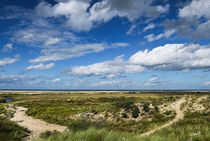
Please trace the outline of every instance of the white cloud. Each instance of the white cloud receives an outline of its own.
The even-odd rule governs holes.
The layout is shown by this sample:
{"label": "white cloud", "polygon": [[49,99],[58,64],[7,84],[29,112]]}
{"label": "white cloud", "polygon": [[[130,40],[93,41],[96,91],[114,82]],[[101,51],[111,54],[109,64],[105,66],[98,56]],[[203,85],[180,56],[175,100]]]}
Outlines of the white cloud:
{"label": "white cloud", "polygon": [[146,39],[147,39],[148,42],[152,42],[156,40],[158,40],[164,37],[167,38],[168,38],[175,33],[175,32],[174,28],[173,30],[167,30],[167,31],[156,36],[154,34],[150,34],[144,37]]}
{"label": "white cloud", "polygon": [[206,81],[208,82],[204,82],[203,85],[206,86],[210,86],[210,81]]}
{"label": "white cloud", "polygon": [[206,69],[210,68],[210,50],[209,45],[207,46],[201,46],[197,44],[165,44],[167,45],[157,47],[153,49],[150,51],[146,50],[137,52],[137,53],[130,57],[129,61],[135,64],[137,64],[145,67],[149,69],[169,70],[180,71],[188,69],[190,70],[197,69]]}
{"label": "white cloud", "polygon": [[132,34],[134,30],[137,26],[136,24],[133,24],[126,33],[126,35],[128,35]]}
{"label": "white cloud", "polygon": [[78,75],[106,75],[111,76],[123,73],[139,73],[143,71],[143,68],[140,66],[130,64],[124,61],[123,62],[122,56],[118,56],[120,57],[116,57],[114,60],[110,61],[107,61],[86,66],[77,66],[73,67],[68,70],[66,70],[69,74]]}
{"label": "white cloud", "polygon": [[54,83],[60,82],[62,80],[60,78],[57,78],[52,80]]}
{"label": "white cloud", "polygon": [[186,37],[193,40],[197,42],[203,39],[210,39],[210,34],[208,34],[210,31],[210,4],[209,0],[193,0],[188,4],[183,7],[184,8],[179,9],[178,20],[168,20],[167,18],[163,24],[167,30],[169,30],[176,29],[177,33],[182,36]]}
{"label": "white cloud", "polygon": [[33,77],[22,75],[0,75],[0,84],[9,84],[13,83],[11,84],[16,83],[22,81],[25,79],[31,79],[29,80],[36,78],[32,76]]}
{"label": "white cloud", "polygon": [[158,77],[151,77],[150,79],[145,82],[144,83],[145,86],[154,86],[162,84],[162,83]]}
{"label": "white cloud", "polygon": [[13,44],[11,43],[9,43],[5,45],[4,46],[2,51],[7,52],[5,51],[9,51],[13,49]]}
{"label": "white cloud", "polygon": [[197,44],[165,44],[167,45],[157,47],[153,49],[150,51],[147,49],[143,51],[139,51],[133,55],[126,61],[122,59],[122,56],[120,56],[111,61],[107,61],[85,66],[75,66],[65,70],[68,73],[72,75],[85,75],[89,76],[94,75],[103,75],[110,76],[110,77],[122,74],[137,73],[143,72],[143,71],[147,69],[148,70],[177,71],[184,71],[188,70],[189,71],[199,69],[209,69],[210,67],[210,49],[209,45],[207,46],[201,46]]}
{"label": "white cloud", "polygon": [[108,45],[105,43],[94,43],[92,44],[86,44],[76,45],[72,47],[60,47],[46,48],[41,50],[42,55],[34,59],[30,60],[30,62],[35,63],[51,61],[55,61],[62,60],[70,58],[82,56],[86,54],[93,53],[95,53],[103,51],[106,49],[112,48],[123,47],[127,46],[129,44],[125,43],[114,43],[110,45]]}
{"label": "white cloud", "polygon": [[48,38],[46,42],[45,41],[44,45],[52,45],[57,43],[61,41],[61,39],[60,39],[56,37],[57,38]]}
{"label": "white cloud", "polygon": [[156,7],[158,12],[161,13],[167,13],[169,10],[170,5],[168,4],[167,4],[164,6],[160,5]]}
{"label": "white cloud", "polygon": [[155,24],[151,23],[150,24],[146,26],[143,30],[144,31],[148,31],[146,30],[153,29],[155,26]]}
{"label": "white cloud", "polygon": [[54,27],[38,27],[30,26],[25,28],[19,29],[17,29],[12,32],[12,36],[11,41],[14,42],[23,43],[31,47],[39,47],[43,48],[44,47],[48,47],[53,45],[59,43],[59,45],[68,44],[73,43],[79,40],[78,36],[77,38],[73,33],[67,31],[63,32],[58,28]]}
{"label": "white cloud", "polygon": [[153,41],[161,39],[163,36],[163,34],[160,34],[156,36],[154,34],[150,34],[146,36],[143,38],[147,39],[148,42],[153,42]]}
{"label": "white cloud", "polygon": [[153,0],[134,0],[136,1],[130,0],[123,1],[121,0],[105,0],[99,1],[90,6],[90,0],[71,0],[67,1],[60,1],[56,4],[52,6],[51,4],[44,2],[39,3],[36,7],[35,9],[36,15],[40,16],[41,17],[52,17],[56,18],[60,16],[65,16],[67,20],[66,25],[71,27],[73,29],[71,30],[80,31],[89,31],[95,24],[100,23],[107,22],[113,18],[116,17],[125,17],[130,21],[132,22],[142,16],[151,18],[150,17],[154,18],[158,16],[163,13],[165,13],[168,11],[169,5],[163,6],[153,6]]}
{"label": "white cloud", "polygon": [[25,71],[28,71],[33,69],[38,70],[46,70],[51,68],[54,67],[55,64],[54,63],[44,64],[40,63],[42,64],[34,65],[32,65],[26,68]]}
{"label": "white cloud", "polygon": [[19,59],[19,55],[17,55],[13,58],[11,58],[7,57],[9,58],[4,58],[0,60],[0,66],[4,66],[10,64],[12,64],[18,61]]}
{"label": "white cloud", "polygon": [[209,7],[210,9],[210,4],[209,0],[191,0],[193,1],[181,9],[179,11],[179,16],[181,17],[194,18],[198,19],[203,16],[209,19],[210,19],[210,14]]}

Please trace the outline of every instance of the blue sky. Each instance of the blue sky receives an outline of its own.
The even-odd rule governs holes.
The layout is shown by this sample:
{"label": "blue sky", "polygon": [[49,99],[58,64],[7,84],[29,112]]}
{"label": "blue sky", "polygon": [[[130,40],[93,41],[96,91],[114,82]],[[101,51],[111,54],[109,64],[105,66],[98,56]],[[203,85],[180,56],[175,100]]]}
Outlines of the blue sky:
{"label": "blue sky", "polygon": [[210,89],[210,77],[209,73],[210,69],[210,4],[209,0],[111,0],[14,0],[0,0],[0,89]]}

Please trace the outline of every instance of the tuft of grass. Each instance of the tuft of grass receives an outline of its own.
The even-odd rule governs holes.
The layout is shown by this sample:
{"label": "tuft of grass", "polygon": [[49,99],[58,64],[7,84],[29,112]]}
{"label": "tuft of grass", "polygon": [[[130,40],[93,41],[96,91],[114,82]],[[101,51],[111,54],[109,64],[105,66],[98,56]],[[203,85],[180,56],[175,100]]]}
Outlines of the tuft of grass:
{"label": "tuft of grass", "polygon": [[24,138],[28,136],[29,131],[25,128],[21,127],[14,122],[12,122],[4,118],[0,117],[0,140],[5,141],[20,141],[24,139]]}
{"label": "tuft of grass", "polygon": [[39,138],[33,141],[138,141],[140,140],[136,137],[132,136],[132,134],[120,132],[112,131],[104,129],[100,129],[92,128],[92,127],[87,130],[83,131],[71,132],[71,131],[58,134],[55,134],[51,136],[46,139]]}

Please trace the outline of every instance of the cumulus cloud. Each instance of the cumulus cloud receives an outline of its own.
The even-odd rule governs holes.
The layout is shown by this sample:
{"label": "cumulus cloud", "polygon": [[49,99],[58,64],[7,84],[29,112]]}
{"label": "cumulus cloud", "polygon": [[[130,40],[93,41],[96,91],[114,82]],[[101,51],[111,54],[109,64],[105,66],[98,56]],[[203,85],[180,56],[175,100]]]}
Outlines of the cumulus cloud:
{"label": "cumulus cloud", "polygon": [[140,66],[130,64],[125,62],[122,57],[124,56],[120,56],[111,61],[107,61],[86,66],[76,66],[66,70],[64,70],[70,74],[77,75],[105,75],[112,76],[117,74],[126,73],[139,73],[143,71],[143,68]]}
{"label": "cumulus cloud", "polygon": [[10,57],[6,58],[0,59],[0,66],[4,66],[10,64],[12,64],[18,61],[19,59],[19,55],[17,55],[13,58],[8,58]]}
{"label": "cumulus cloud", "polygon": [[184,6],[185,7],[179,9],[178,20],[170,20],[168,19],[163,22],[163,26],[164,25],[166,29],[176,29],[176,30],[178,34],[191,39],[197,42],[198,41],[204,39],[210,39],[210,34],[208,34],[210,31],[210,11],[209,13],[210,5],[209,0],[193,0],[188,4]]}
{"label": "cumulus cloud", "polygon": [[62,60],[70,58],[82,56],[86,54],[93,53],[95,53],[103,51],[106,49],[111,48],[124,47],[129,45],[126,43],[114,43],[110,45],[108,45],[105,43],[94,43],[92,44],[84,44],[76,45],[72,47],[60,47],[46,48],[41,50],[42,55],[34,59],[30,60],[31,63],[36,63],[50,61],[55,61]]}
{"label": "cumulus cloud", "polygon": [[167,31],[156,36],[154,34],[150,34],[144,37],[146,39],[147,39],[148,42],[152,42],[156,40],[158,40],[164,37],[164,38],[168,38],[175,33],[175,32],[174,28],[173,30],[167,30]]}
{"label": "cumulus cloud", "polygon": [[169,11],[170,5],[168,4],[164,5],[166,6],[158,5],[156,8],[159,13],[167,13]]}
{"label": "cumulus cloud", "polygon": [[204,69],[208,69],[210,66],[210,59],[209,54],[210,56],[210,50],[209,45],[205,46],[201,46],[198,44],[165,44],[167,45],[157,47],[153,49],[150,52],[147,48],[146,50],[137,52],[137,53],[130,57],[129,61],[135,64],[137,64],[145,67],[149,69],[167,70],[180,71],[185,70]]}
{"label": "cumulus cloud", "polygon": [[196,18],[198,19],[203,16],[209,19],[210,19],[210,10],[209,12],[210,5],[209,0],[192,0],[192,2],[187,5],[179,10],[179,16],[181,17],[194,18],[192,19]]}
{"label": "cumulus cloud", "polygon": [[144,71],[145,70],[151,70],[174,71],[188,71],[200,69],[209,69],[210,67],[210,50],[209,45],[205,46],[197,45],[199,44],[165,44],[167,45],[157,47],[153,49],[150,51],[147,49],[143,51],[139,51],[130,57],[127,61],[123,60],[122,56],[115,58],[114,60],[97,63],[91,65],[83,66],[75,66],[65,70],[68,73],[72,75],[85,75],[89,76],[94,75],[106,75],[106,76],[123,74],[130,73],[139,73]]}
{"label": "cumulus cloud", "polygon": [[64,15],[67,20],[65,24],[70,27],[73,29],[71,30],[80,31],[89,31],[94,25],[98,23],[107,22],[113,18],[116,17],[124,17],[128,19],[128,20],[132,22],[142,16],[145,17],[150,18],[154,18],[158,16],[163,13],[165,13],[168,11],[169,5],[161,6],[160,5],[154,6],[153,4],[153,0],[123,0],[125,1],[119,0],[106,0],[98,1],[90,5],[90,1],[88,0],[71,0],[67,1],[60,1],[56,4],[52,6],[52,5],[46,2],[42,2],[37,5],[35,9],[36,16],[45,17],[43,18],[52,17],[56,18]]}
{"label": "cumulus cloud", "polygon": [[36,65],[32,65],[26,68],[25,71],[28,71],[33,69],[38,70],[46,70],[51,68],[55,66],[55,64],[54,63],[44,64],[43,63]]}

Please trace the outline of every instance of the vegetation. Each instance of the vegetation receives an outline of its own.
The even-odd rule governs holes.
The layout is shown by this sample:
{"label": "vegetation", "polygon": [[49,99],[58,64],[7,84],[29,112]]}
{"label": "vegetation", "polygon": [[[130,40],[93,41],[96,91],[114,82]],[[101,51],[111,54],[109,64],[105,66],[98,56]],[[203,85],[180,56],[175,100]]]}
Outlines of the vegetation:
{"label": "vegetation", "polygon": [[[24,138],[28,136],[29,133],[27,129],[24,128],[19,126],[14,122],[9,121],[7,118],[7,116],[6,117],[2,115],[3,116],[0,116],[0,140],[5,141],[20,141]],[[0,104],[0,115],[2,114],[3,114],[7,115],[5,110],[3,107],[3,104]]]}
{"label": "vegetation", "polygon": [[[196,109],[195,105],[199,104],[206,109],[210,109],[210,97],[206,94],[206,98],[198,100],[203,95],[195,93],[190,95],[180,95],[179,93],[171,94],[158,93],[156,94],[147,93],[149,94],[129,93],[97,93],[93,94],[81,93],[67,93],[59,92],[60,94],[56,93],[50,94],[34,94],[30,95],[22,94],[12,94],[8,95],[13,99],[13,104],[28,108],[26,114],[35,118],[41,119],[47,122],[67,126],[70,130],[69,132],[61,133],[47,131],[47,132],[41,134],[38,140],[43,141],[47,140],[52,141],[56,140],[61,141],[69,140],[72,141],[109,141],[113,140],[126,141],[168,141],[166,140],[175,141],[179,140],[188,141],[205,141],[210,140],[210,128],[209,118],[210,116],[209,110],[200,111]],[[176,114],[174,110],[167,108],[171,103],[185,96],[186,102],[181,105],[181,109],[185,111],[185,118],[182,120],[147,137],[139,137],[138,135],[145,132],[160,126],[166,123],[174,118]],[[8,132],[12,133],[11,138],[15,138],[16,140],[21,139],[27,136],[27,131],[18,126],[13,123],[7,123],[8,121],[4,118],[4,129],[11,127],[14,128],[14,132],[6,130],[4,134]],[[6,113],[1,103],[0,106],[0,114]],[[15,132],[16,128],[20,132]],[[3,125],[1,122],[0,126]]]}
{"label": "vegetation", "polygon": [[138,117],[140,112],[137,106],[135,106],[132,111],[132,116],[133,118],[137,118]]}

